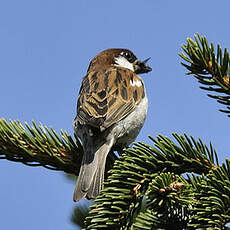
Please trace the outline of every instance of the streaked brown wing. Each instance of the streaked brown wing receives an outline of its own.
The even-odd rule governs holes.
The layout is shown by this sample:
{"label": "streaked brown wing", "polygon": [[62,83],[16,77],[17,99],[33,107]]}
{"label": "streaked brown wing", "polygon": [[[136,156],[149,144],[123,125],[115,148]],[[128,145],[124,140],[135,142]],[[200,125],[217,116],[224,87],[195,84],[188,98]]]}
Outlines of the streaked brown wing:
{"label": "streaked brown wing", "polygon": [[92,126],[97,127],[103,130],[109,127],[113,124],[119,121],[124,118],[133,111],[135,107],[141,100],[145,95],[144,87],[142,81],[135,73],[130,70],[124,68],[118,67],[112,67],[102,71],[90,72],[84,77],[82,82],[82,86],[79,93],[77,110],[78,116],[78,120],[83,124],[87,124]]}

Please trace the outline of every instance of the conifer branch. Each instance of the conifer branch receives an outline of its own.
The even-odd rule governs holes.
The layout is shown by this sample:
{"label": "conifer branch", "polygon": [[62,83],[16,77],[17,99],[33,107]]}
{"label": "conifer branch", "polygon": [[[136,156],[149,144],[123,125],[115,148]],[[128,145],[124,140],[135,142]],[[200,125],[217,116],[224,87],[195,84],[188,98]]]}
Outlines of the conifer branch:
{"label": "conifer branch", "polygon": [[183,44],[182,47],[183,52],[179,54],[188,64],[180,63],[190,71],[186,74],[191,74],[197,79],[199,83],[204,84],[200,88],[208,91],[217,93],[217,95],[208,94],[208,96],[217,100],[218,102],[227,106],[227,110],[219,110],[222,112],[226,112],[230,118],[230,59],[228,50],[225,48],[223,53],[221,46],[217,44],[216,55],[215,50],[213,43],[209,46],[207,39],[198,34],[194,36],[195,41],[190,38],[187,38],[187,44]]}
{"label": "conifer branch", "polygon": [[[0,159],[5,159],[16,162],[20,162],[26,165],[31,166],[42,166],[48,169],[64,171],[64,172],[76,175],[78,175],[80,169],[83,153],[83,149],[81,144],[79,140],[75,137],[75,142],[72,138],[66,131],[61,130],[61,136],[59,136],[53,128],[49,128],[41,124],[37,125],[33,120],[31,127],[26,121],[24,127],[20,121],[12,121],[8,122],[4,119],[0,119]],[[106,166],[107,171],[112,167],[114,162],[117,157],[112,151],[108,156],[108,160]]]}
{"label": "conifer branch", "polygon": [[230,160],[227,158],[226,163],[212,171],[209,172],[205,180],[194,180],[193,185],[197,188],[195,194],[195,199],[200,202],[194,202],[191,210],[193,214],[192,218],[187,227],[194,229],[230,229],[226,225],[230,223]]}
{"label": "conifer branch", "polygon": [[4,119],[0,119],[0,159],[6,159],[11,161],[20,162],[30,166],[41,166],[45,167],[49,169],[60,170],[67,172],[67,173],[78,174],[79,169],[81,160],[83,153],[82,147],[79,141],[74,142],[70,135],[65,131],[61,131],[61,137],[55,132],[53,128],[44,127],[41,123],[38,128],[34,121],[32,127],[25,122],[26,129],[19,121],[10,121],[9,123]]}
{"label": "conifer branch", "polygon": [[[229,220],[230,216],[229,209],[230,211],[230,195],[228,192],[227,186],[230,181],[230,166],[219,166],[217,155],[211,144],[209,148],[199,139],[197,142],[193,137],[183,136],[173,134],[178,144],[161,135],[154,139],[150,137],[153,141],[155,146],[150,146],[146,144],[142,143],[135,144],[132,149],[126,149],[119,160],[116,161],[112,170],[110,170],[108,179],[105,183],[105,188],[97,198],[86,220],[87,229],[150,229],[154,228],[175,229],[184,229],[189,226],[200,226],[205,223],[202,218],[206,218],[207,226],[216,226],[214,223],[218,217],[218,226],[224,227]],[[224,197],[220,197],[219,193],[214,196],[215,186],[209,182],[209,177],[216,177],[216,172],[223,167],[228,169],[225,174],[224,191]],[[205,201],[216,203],[212,208],[212,213],[221,215],[221,219],[219,216],[210,216],[210,212],[205,212],[208,205],[202,205]],[[200,206],[205,210],[197,221]],[[194,179],[190,179],[190,173],[195,173]],[[209,190],[214,192],[211,197]],[[186,177],[185,173],[189,173]],[[151,228],[146,227],[151,225]]]}

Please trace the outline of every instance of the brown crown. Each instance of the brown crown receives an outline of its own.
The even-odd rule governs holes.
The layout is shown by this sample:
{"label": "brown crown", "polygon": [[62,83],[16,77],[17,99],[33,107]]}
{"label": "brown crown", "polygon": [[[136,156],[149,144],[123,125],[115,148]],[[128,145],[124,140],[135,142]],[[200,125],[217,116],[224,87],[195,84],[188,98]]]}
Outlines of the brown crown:
{"label": "brown crown", "polygon": [[114,62],[114,58],[120,54],[122,52],[131,52],[131,51],[127,49],[117,48],[112,48],[103,51],[96,55],[91,61],[88,68],[87,72],[93,71],[97,71],[97,70],[109,67],[113,64],[115,64]]}

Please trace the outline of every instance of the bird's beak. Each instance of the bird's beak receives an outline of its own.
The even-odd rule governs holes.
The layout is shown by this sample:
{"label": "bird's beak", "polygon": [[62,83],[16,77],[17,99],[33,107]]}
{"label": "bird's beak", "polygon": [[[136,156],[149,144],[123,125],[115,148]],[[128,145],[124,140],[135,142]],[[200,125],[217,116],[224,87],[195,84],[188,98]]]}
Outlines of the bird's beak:
{"label": "bird's beak", "polygon": [[149,60],[150,58],[145,59],[147,60],[141,61],[137,59],[133,64],[134,70],[134,71],[136,74],[140,74],[149,72],[153,69],[146,64]]}

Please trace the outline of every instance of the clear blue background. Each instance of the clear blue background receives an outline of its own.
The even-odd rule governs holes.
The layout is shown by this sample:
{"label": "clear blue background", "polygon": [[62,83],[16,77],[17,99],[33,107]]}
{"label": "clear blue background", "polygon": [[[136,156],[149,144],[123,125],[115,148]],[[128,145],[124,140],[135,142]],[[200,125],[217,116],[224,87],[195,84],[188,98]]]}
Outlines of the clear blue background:
{"label": "clear blue background", "polygon": [[[137,140],[149,143],[147,135],[155,137],[159,134],[170,136],[172,132],[192,134],[195,138],[199,137],[206,143],[212,142],[218,153],[221,161],[229,156],[229,130],[230,118],[217,110],[224,107],[206,96],[206,92],[199,89],[199,85],[192,76],[185,76],[185,70],[180,64],[181,60],[178,55],[181,46],[185,41],[187,37],[192,37],[197,32],[207,36],[209,40],[228,48],[230,44],[229,16],[230,0],[216,1],[188,1],[180,0],[176,1],[130,0],[104,1],[74,0],[42,0],[38,1],[24,0],[0,1],[0,98],[1,102],[0,111],[0,117],[30,122],[34,120],[48,126],[52,126],[58,131],[62,128],[72,134],[72,120],[75,115],[76,100],[81,81],[86,71],[90,59],[103,49],[114,47],[123,47],[131,49],[141,59],[152,57],[149,63],[153,68],[152,72],[143,76],[146,86],[149,99],[149,110],[146,122]],[[72,201],[72,196],[74,184],[65,178],[64,174],[42,168],[34,168],[4,160],[0,160],[0,227],[5,230],[18,229],[29,229],[38,230],[43,229],[70,230],[77,229],[70,221],[71,212],[75,205]]]}

